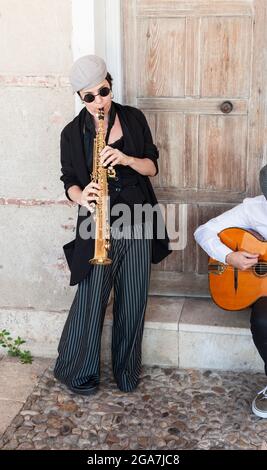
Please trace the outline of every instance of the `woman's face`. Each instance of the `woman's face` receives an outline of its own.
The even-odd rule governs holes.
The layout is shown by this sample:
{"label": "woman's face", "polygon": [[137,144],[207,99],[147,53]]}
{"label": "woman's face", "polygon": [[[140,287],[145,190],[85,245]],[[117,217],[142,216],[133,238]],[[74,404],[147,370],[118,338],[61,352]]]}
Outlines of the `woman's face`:
{"label": "woman's face", "polygon": [[111,96],[111,89],[108,95],[104,97],[99,94],[100,89],[108,87],[110,90],[110,86],[107,80],[105,80],[95,87],[90,89],[86,88],[85,88],[80,91],[80,95],[83,101],[85,95],[89,93],[95,96],[95,97],[94,101],[90,103],[86,102],[85,103],[86,108],[91,114],[95,116],[100,108],[104,108],[105,115],[106,114],[108,113],[111,106],[112,99]]}

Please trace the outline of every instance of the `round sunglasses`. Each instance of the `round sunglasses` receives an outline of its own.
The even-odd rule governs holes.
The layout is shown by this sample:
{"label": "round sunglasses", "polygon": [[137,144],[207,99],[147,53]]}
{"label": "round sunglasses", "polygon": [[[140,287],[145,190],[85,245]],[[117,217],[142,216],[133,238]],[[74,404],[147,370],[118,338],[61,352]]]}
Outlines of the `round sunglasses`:
{"label": "round sunglasses", "polygon": [[98,90],[98,94],[94,95],[92,93],[88,93],[84,95],[83,101],[87,102],[88,103],[92,103],[95,99],[96,96],[100,95],[101,97],[105,97],[109,95],[110,91],[110,88],[108,87],[103,87]]}

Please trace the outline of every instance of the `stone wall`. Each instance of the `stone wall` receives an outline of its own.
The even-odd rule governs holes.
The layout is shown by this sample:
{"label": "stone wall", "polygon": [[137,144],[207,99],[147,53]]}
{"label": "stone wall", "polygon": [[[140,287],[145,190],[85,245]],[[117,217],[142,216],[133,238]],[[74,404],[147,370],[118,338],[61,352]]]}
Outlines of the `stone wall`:
{"label": "stone wall", "polygon": [[[69,204],[66,200],[60,176],[59,141],[62,128],[74,117],[75,111],[74,99],[68,80],[68,72],[73,60],[71,43],[72,31],[72,9],[71,0],[22,0],[0,0],[0,29],[1,33],[0,50],[0,187],[0,309],[12,308],[16,310],[18,323],[21,314],[30,311],[60,311],[68,308],[70,301],[74,294],[74,289],[68,288],[69,272],[63,256],[62,245],[73,238],[77,209]],[[38,314],[33,316],[38,323]]]}

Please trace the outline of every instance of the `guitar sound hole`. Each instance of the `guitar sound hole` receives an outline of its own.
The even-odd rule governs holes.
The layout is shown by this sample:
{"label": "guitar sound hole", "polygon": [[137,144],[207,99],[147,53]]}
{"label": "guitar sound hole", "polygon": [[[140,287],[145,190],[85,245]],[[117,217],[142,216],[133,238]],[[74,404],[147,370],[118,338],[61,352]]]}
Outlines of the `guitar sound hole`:
{"label": "guitar sound hole", "polygon": [[267,263],[261,262],[259,263],[253,267],[255,272],[258,276],[263,276],[267,274]]}

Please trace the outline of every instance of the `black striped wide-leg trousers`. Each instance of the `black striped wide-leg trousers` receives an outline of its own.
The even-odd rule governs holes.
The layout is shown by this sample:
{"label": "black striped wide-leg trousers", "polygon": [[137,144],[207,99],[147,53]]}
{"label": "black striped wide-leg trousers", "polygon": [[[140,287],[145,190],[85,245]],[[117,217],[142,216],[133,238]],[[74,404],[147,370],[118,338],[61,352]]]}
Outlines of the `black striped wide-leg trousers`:
{"label": "black striped wide-leg trousers", "polygon": [[92,393],[97,389],[100,379],[100,360],[101,338],[105,313],[111,289],[114,285],[113,321],[112,332],[112,364],[114,377],[120,390],[128,392],[136,388],[141,370],[141,352],[145,313],[147,302],[151,268],[151,256],[152,238],[144,238],[144,225],[129,227],[130,237],[117,238],[117,230],[111,231],[111,249],[109,253],[112,260],[110,265],[93,265],[89,275],[79,283],[58,347],[58,357],[55,365],[54,374],[56,378],[66,384],[72,391],[86,395]]}

